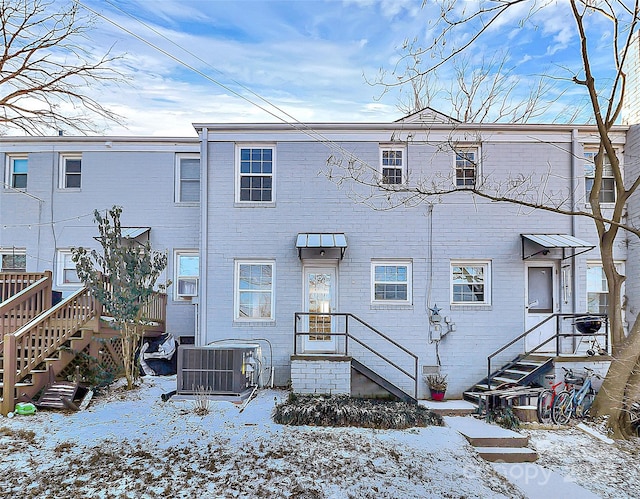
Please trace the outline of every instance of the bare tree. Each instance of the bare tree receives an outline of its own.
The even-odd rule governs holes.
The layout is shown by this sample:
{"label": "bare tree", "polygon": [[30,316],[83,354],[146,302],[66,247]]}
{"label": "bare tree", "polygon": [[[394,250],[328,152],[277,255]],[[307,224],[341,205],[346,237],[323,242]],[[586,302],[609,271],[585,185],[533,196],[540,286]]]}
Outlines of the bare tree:
{"label": "bare tree", "polygon": [[[357,201],[367,203],[379,209],[389,209],[399,205],[416,205],[462,190],[470,195],[494,201],[511,203],[532,209],[545,210],[570,216],[588,217],[593,221],[598,232],[600,254],[609,289],[609,314],[614,359],[593,407],[594,414],[608,416],[608,423],[615,437],[622,438],[629,436],[632,430],[627,416],[630,400],[640,392],[640,316],[636,319],[629,332],[625,334],[622,311],[622,288],[625,278],[615,266],[613,249],[615,239],[623,230],[640,238],[640,230],[625,219],[626,202],[640,187],[640,178],[625,179],[614,146],[614,126],[620,116],[625,95],[626,76],[624,66],[638,30],[640,0],[623,1],[570,0],[566,3],[553,4],[567,9],[568,20],[572,20],[579,43],[579,51],[576,58],[577,68],[564,79],[584,90],[589,103],[589,122],[596,124],[599,149],[594,161],[594,177],[588,200],[589,210],[576,210],[562,195],[545,190],[550,171],[535,178],[514,173],[510,179],[480,178],[474,186],[457,187],[449,177],[436,174],[428,178],[415,179],[411,184],[389,184],[381,181],[379,173],[357,158],[349,155],[331,157],[328,162],[327,176],[339,184],[352,181],[369,187],[368,195],[355,194]],[[399,73],[396,66],[389,81],[380,80],[387,88],[408,87],[415,104],[424,104],[419,99],[422,90],[434,91],[427,82],[448,64],[457,60],[482,41],[483,37],[504,35],[499,26],[515,18],[520,28],[551,3],[521,0],[481,1],[471,4],[454,0],[444,0],[428,4],[432,12],[436,3],[440,8],[440,18],[431,25],[432,42],[425,46],[407,45],[406,59],[412,71]],[[608,22],[612,34],[608,78],[597,81],[593,67],[592,43],[602,43],[600,27],[593,21]],[[605,167],[615,178],[615,202],[613,208],[604,212],[600,204]],[[465,82],[463,102],[471,102],[475,86],[483,82]],[[478,113],[466,112],[471,106],[462,106],[461,118],[481,118]],[[487,104],[501,106],[500,99],[484,99]],[[602,59],[598,59],[598,70],[603,71]],[[464,36],[458,36],[458,30],[465,30]],[[455,148],[454,143],[441,146]]]}
{"label": "bare tree", "polygon": [[[523,97],[515,93],[523,90],[524,86],[515,71],[515,67],[509,65],[510,56],[507,52],[493,54],[488,58],[483,57],[472,63],[472,58],[465,53],[452,60],[448,68],[439,67],[430,72],[423,72],[423,54],[414,41],[410,44],[406,43],[403,48],[407,53],[407,57],[401,59],[407,65],[401,73],[396,68],[390,76],[383,68],[371,84],[382,88],[383,94],[392,89],[387,80],[394,78],[404,84],[399,89],[400,96],[398,107],[406,116],[428,107],[439,109],[443,106],[450,109],[450,117],[465,123],[494,122],[526,123],[546,114],[553,105],[559,101],[565,92],[556,85],[556,80],[535,78],[530,81]],[[575,113],[581,106],[574,106],[571,113]]]}
{"label": "bare tree", "polygon": [[29,135],[40,135],[67,128],[85,134],[97,131],[96,117],[118,123],[123,119],[105,107],[89,95],[89,89],[106,82],[110,83],[124,81],[123,75],[111,67],[118,58],[108,53],[97,58],[87,49],[91,44],[87,36],[92,26],[92,18],[81,14],[76,3],[65,3],[61,8],[59,2],[40,0],[0,0],[0,36],[3,43],[0,52],[0,129],[18,129]]}

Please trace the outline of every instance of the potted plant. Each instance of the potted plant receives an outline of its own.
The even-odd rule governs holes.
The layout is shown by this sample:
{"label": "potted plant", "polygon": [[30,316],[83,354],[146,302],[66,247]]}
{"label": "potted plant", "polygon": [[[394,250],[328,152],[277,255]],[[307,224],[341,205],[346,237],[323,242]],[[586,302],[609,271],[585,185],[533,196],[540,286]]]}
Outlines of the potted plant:
{"label": "potted plant", "polygon": [[439,373],[434,374],[426,375],[425,380],[429,387],[430,391],[431,399],[435,401],[443,401],[448,382],[447,381],[447,376]]}

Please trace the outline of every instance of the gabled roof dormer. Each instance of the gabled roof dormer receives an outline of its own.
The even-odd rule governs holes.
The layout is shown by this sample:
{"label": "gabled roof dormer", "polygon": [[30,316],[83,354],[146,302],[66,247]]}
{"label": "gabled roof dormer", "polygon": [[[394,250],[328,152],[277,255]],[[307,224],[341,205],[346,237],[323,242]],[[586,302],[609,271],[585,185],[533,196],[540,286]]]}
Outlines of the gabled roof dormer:
{"label": "gabled roof dormer", "polygon": [[429,107],[427,107],[415,112],[397,120],[396,123],[414,123],[437,124],[449,124],[460,123],[459,121],[449,116],[439,112]]}

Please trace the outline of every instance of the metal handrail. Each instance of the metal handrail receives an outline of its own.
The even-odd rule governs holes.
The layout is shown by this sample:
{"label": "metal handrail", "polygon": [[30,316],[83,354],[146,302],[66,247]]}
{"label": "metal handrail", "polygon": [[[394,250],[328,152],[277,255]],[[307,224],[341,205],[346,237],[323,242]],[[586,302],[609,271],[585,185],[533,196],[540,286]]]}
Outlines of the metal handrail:
{"label": "metal handrail", "polygon": [[605,350],[608,351],[609,333],[609,324],[607,314],[583,313],[555,313],[546,318],[500,348],[492,353],[487,358],[487,386],[489,389],[491,385],[492,373],[491,362],[493,358],[508,348],[524,338],[532,332],[537,330],[543,325],[553,319],[556,320],[556,332],[546,340],[530,350],[525,352],[507,365],[505,369],[517,363],[519,359],[538,351],[541,347],[554,340],[556,341],[556,356],[559,355],[560,347],[560,338],[565,337],[580,337],[585,336],[581,333],[561,333],[559,327],[560,319],[587,317],[599,317],[604,319],[605,329],[603,333],[598,332],[588,336],[605,336]]}
{"label": "metal handrail", "polygon": [[[309,312],[296,312],[294,315],[294,355],[297,355],[297,340],[298,336],[307,336],[311,334],[327,336],[345,337],[345,355],[348,355],[349,351],[348,347],[350,338],[351,339],[371,352],[406,376],[414,382],[414,398],[417,399],[418,395],[418,356],[391,338],[353,314],[351,313],[343,313],[329,312],[325,313]],[[414,374],[410,373],[354,336],[349,331],[349,319],[353,319],[389,343],[402,351],[414,359]],[[298,332],[298,320],[303,316],[336,316],[345,317],[345,332],[323,332],[319,333],[303,332]]]}

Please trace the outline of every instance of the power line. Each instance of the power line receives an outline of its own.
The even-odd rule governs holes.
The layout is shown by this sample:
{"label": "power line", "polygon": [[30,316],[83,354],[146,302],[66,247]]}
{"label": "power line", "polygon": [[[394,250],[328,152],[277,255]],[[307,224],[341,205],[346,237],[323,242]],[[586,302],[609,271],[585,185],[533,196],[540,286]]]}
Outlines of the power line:
{"label": "power line", "polygon": [[[331,150],[341,154],[377,172],[377,170],[354,154],[328,138],[318,131],[301,122],[281,108],[239,82],[231,78],[229,79],[234,83],[291,120],[289,121],[273,111],[245,96],[178,57],[125,27],[101,13],[86,5],[79,0],[74,0],[75,3],[97,16],[169,58],[237,97],[260,109],[280,121],[305,134],[315,141],[324,144]],[[131,18],[143,26],[221,75],[226,76],[224,72],[214,67],[206,61],[161,33],[138,18],[122,9],[109,0],[105,0],[107,4]]]}

